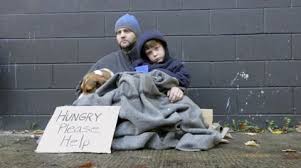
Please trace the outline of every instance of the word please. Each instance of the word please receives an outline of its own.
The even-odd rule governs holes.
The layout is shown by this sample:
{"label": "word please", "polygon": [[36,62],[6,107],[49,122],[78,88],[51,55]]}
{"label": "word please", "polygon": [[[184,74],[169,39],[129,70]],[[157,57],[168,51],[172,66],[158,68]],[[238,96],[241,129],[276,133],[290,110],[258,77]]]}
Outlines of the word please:
{"label": "word please", "polygon": [[62,123],[59,127],[57,134],[58,133],[66,133],[64,134],[71,133],[98,133],[99,127],[88,126],[86,125],[87,126],[71,125],[66,123]]}
{"label": "word please", "polygon": [[81,112],[75,113],[71,113],[67,110],[68,111],[60,111],[60,113],[57,118],[56,121],[62,121],[66,122],[71,121],[83,121],[87,122],[85,121],[98,122],[100,118],[100,116],[103,114],[99,113],[92,113],[94,112],[88,113],[90,112],[86,113],[79,113]]}

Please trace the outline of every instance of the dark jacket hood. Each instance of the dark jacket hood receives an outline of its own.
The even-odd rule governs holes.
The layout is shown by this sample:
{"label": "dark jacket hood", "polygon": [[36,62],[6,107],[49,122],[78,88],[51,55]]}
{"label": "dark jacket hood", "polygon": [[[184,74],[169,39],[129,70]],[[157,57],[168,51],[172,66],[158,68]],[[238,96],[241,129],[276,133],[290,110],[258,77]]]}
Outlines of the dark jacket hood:
{"label": "dark jacket hood", "polygon": [[141,58],[148,62],[149,62],[149,60],[144,51],[143,52],[144,45],[147,41],[152,40],[159,40],[162,44],[165,50],[165,57],[164,61],[167,61],[165,60],[169,59],[169,53],[167,43],[165,39],[164,38],[163,34],[157,31],[149,31],[144,33],[139,37],[138,42],[138,51]]}

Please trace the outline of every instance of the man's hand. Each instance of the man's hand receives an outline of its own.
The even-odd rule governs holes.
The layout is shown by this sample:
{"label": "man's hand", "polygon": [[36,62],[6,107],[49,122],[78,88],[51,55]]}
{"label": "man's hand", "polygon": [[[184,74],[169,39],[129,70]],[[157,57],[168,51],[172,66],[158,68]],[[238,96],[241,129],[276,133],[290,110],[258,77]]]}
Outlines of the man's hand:
{"label": "man's hand", "polygon": [[183,91],[179,88],[177,87],[173,87],[167,92],[167,96],[169,97],[170,102],[172,102],[172,103],[182,99],[184,95]]}

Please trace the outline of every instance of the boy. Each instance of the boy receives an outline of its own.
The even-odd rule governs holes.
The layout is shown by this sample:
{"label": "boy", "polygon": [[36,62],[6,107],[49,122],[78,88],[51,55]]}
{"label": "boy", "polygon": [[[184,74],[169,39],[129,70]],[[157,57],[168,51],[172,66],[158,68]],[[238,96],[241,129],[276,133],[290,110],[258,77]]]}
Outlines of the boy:
{"label": "boy", "polygon": [[[154,31],[152,32],[147,32],[141,35],[138,41],[138,50],[141,58],[134,62],[134,66],[137,72],[149,72],[154,69],[158,69],[177,79],[179,82],[179,86],[183,88],[188,88],[190,81],[190,76],[181,62],[169,56],[169,52],[168,50],[167,43],[160,32]],[[184,94],[182,90],[178,87],[173,87],[166,93],[172,103],[173,102],[181,100]]]}

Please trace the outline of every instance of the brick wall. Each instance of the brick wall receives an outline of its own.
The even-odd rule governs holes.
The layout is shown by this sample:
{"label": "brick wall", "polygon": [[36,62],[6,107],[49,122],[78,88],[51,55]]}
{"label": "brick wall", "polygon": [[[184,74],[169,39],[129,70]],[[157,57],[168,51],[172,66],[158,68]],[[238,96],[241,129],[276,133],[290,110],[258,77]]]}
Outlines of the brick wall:
{"label": "brick wall", "polygon": [[33,128],[37,126],[44,127],[56,106],[68,105],[75,99],[74,87],[91,65],[102,56],[118,48],[115,43],[113,28],[117,18],[127,12],[135,15],[140,20],[143,30],[157,29],[165,33],[172,53],[178,58],[184,61],[192,76],[192,82],[188,94],[201,108],[214,108],[215,121],[231,122],[232,119],[239,120],[246,119],[263,125],[266,119],[281,120],[286,116],[300,121],[301,77],[301,0],[146,0],[124,0],[120,1],[104,0],[0,0],[0,129],[23,129]]}

